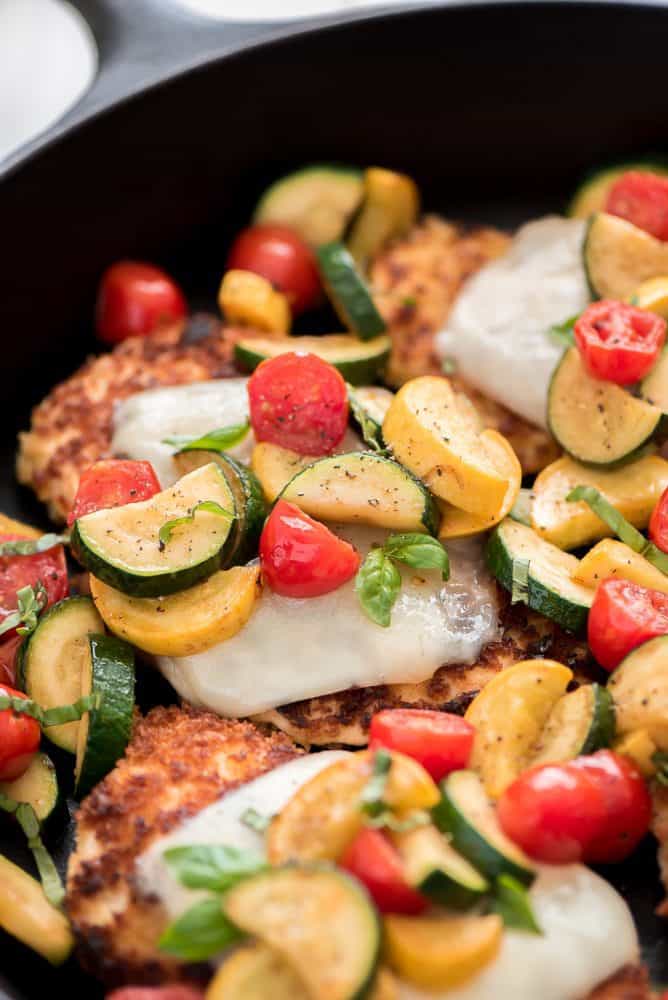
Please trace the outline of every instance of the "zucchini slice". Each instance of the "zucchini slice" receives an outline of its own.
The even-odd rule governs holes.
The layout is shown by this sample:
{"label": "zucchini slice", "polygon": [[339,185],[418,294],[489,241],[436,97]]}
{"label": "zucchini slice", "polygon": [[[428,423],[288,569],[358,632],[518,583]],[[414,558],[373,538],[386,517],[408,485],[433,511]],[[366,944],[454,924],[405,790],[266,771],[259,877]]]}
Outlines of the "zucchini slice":
{"label": "zucchini slice", "polygon": [[629,460],[657,432],[663,412],[657,407],[632,395],[614,383],[592,378],[587,372],[578,349],[574,347],[567,351],[553,374],[548,391],[548,421],[551,432],[559,443],[573,458],[587,464],[608,465]]}
{"label": "zucchini slice", "polygon": [[502,874],[511,875],[525,885],[530,885],[534,880],[536,872],[532,862],[501,830],[496,814],[487,797],[479,777],[473,771],[464,770],[451,773],[441,784],[442,799],[433,811],[434,820],[441,831],[449,835],[453,846],[481,872],[492,881]]}
{"label": "zucchini slice", "polygon": [[585,754],[590,754],[600,749],[611,745],[615,734],[615,713],[612,698],[608,690],[597,683],[583,685],[559,699],[547,720],[530,762],[531,767],[539,764],[563,762]]}
{"label": "zucchini slice", "polygon": [[0,856],[0,927],[54,965],[61,965],[68,957],[74,948],[74,937],[68,920],[64,913],[49,903],[39,882],[4,856]]}
{"label": "zucchini slice", "polygon": [[308,243],[314,246],[341,238],[350,220],[360,204],[364,193],[364,180],[362,172],[357,168],[324,164],[308,166],[285,176],[274,182],[263,194],[254,212],[254,221],[258,223],[271,223],[287,225],[295,231]]}
{"label": "zucchini slice", "polygon": [[637,161],[606,167],[588,174],[576,190],[566,212],[569,217],[586,219],[595,212],[602,212],[605,208],[610,190],[615,182],[627,171],[643,171],[664,175],[668,174],[667,166],[649,161],[645,162]]}
{"label": "zucchini slice", "polygon": [[643,729],[659,750],[668,752],[668,636],[659,636],[644,643],[632,651],[613,672],[608,682],[608,689],[613,698],[618,732],[622,735]]}
{"label": "zucchini slice", "polygon": [[314,354],[336,367],[345,380],[355,385],[375,382],[384,370],[390,355],[391,343],[389,337],[383,335],[362,341],[348,334],[333,334],[319,336],[302,336],[276,339],[254,338],[242,338],[234,345],[235,359],[238,366],[245,371],[252,371],[263,361],[288,352],[302,352]]}
{"label": "zucchini slice", "polygon": [[361,339],[367,341],[385,332],[386,325],[375,304],[368,287],[346,247],[341,242],[331,242],[318,247],[316,253],[322,282],[338,316],[346,327]]}
{"label": "zucchini slice", "polygon": [[389,458],[371,452],[352,452],[347,454],[330,456],[316,461],[297,473],[280,494],[280,498],[293,502],[316,519],[346,523],[358,522],[400,532],[419,532],[436,533],[440,518],[436,504],[428,489],[405,468]]}
{"label": "zucchini slice", "polygon": [[468,909],[490,888],[487,880],[463,857],[455,850],[444,836],[432,825],[426,825],[405,833],[394,834],[393,839],[403,862],[404,874],[408,883],[437,904],[458,909]]}
{"label": "zucchini slice", "polygon": [[[65,599],[49,609],[39,618],[37,627],[20,648],[18,671],[20,686],[43,710],[76,702],[82,695],[82,674],[88,648],[88,636],[104,632],[104,624],[91,599],[85,595]],[[76,751],[79,721],[44,729],[45,736],[58,747],[72,753]]]}
{"label": "zucchini slice", "polygon": [[244,880],[225,894],[221,903],[225,914],[235,925],[271,947],[294,968],[310,995],[321,1000],[360,1000],[367,995],[375,977],[380,955],[381,931],[378,916],[367,894],[360,884],[337,869],[290,867],[271,870]]}
{"label": "zucchini slice", "polygon": [[[648,403],[660,409],[665,418],[668,413],[668,349],[664,349],[649,374],[639,384],[639,396]],[[664,418],[664,426],[666,422]]]}
{"label": "zucchini slice", "polygon": [[274,950],[261,943],[253,943],[237,949],[233,954],[224,960],[206,991],[206,1000],[266,1000],[269,996],[274,1000],[309,1000],[309,995],[304,984],[291,965]]}
{"label": "zucchini slice", "polygon": [[101,698],[98,707],[85,714],[80,721],[77,741],[75,775],[75,795],[81,799],[112,769],[123,754],[130,738],[133,717],[135,677],[134,668],[134,652],[128,644],[115,637],[96,635],[88,637],[88,655],[84,659],[82,679],[82,695],[99,694]]}
{"label": "zucchini slice", "polygon": [[[80,562],[96,576],[113,587],[133,596],[144,597],[164,596],[190,587],[228,565],[234,550],[234,519],[208,510],[194,511],[200,502],[215,502],[225,511],[235,514],[234,498],[226,479],[218,465],[211,463],[186,475],[171,487],[145,501],[89,514],[75,521],[71,538],[72,548]],[[167,523],[182,518],[189,519],[177,527],[167,545],[160,544],[159,531]]]}
{"label": "zucchini slice", "polygon": [[[489,569],[503,587],[536,611],[555,621],[568,631],[577,633],[584,629],[595,590],[574,579],[580,567],[578,559],[544,540],[533,530],[517,521],[507,518],[494,530],[487,544],[486,558]],[[516,563],[526,567],[526,586],[517,595],[516,574]]]}
{"label": "zucchini slice", "polygon": [[350,423],[367,444],[378,449],[383,449],[385,445],[382,433],[382,423],[392,401],[394,394],[389,390],[380,386],[362,386],[355,388],[349,384],[348,389]]}
{"label": "zucchini slice", "polygon": [[508,517],[530,527],[532,524],[531,512],[534,499],[534,495],[533,490],[526,488],[521,488],[514,504],[508,514]]}
{"label": "zucchini slice", "polygon": [[352,226],[347,245],[357,264],[364,270],[372,259],[392,240],[406,234],[415,223],[419,212],[420,202],[418,188],[410,177],[387,169],[374,167],[366,169],[364,177],[364,200],[362,208]]}
{"label": "zucchini slice", "polygon": [[585,269],[592,294],[596,298],[625,299],[633,294],[636,288],[644,281],[668,273],[668,243],[660,240],[624,219],[602,212],[593,215],[587,229],[583,246],[583,256]]}
{"label": "zucchini slice", "polygon": [[34,757],[25,773],[20,777],[10,782],[0,782],[0,792],[18,802],[30,803],[40,823],[44,823],[54,813],[59,801],[59,791],[57,775],[53,763],[45,753],[41,752]]}

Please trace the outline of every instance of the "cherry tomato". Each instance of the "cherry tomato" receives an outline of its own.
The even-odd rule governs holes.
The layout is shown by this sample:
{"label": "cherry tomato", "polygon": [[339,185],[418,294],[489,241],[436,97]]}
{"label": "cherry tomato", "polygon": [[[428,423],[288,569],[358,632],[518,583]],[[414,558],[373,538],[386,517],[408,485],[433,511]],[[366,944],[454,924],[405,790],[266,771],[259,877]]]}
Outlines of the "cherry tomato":
{"label": "cherry tomato", "polygon": [[625,385],[635,383],[647,375],[655,363],[666,339],[666,321],[656,314],[613,300],[601,300],[590,305],[576,321],[574,329],[575,340],[586,367],[592,377]]}
{"label": "cherry tomato", "polygon": [[658,548],[668,553],[668,487],[662,494],[654,509],[650,519],[648,533],[650,538]]}
{"label": "cherry tomato", "polygon": [[413,915],[423,912],[428,904],[427,900],[406,882],[399,854],[383,832],[369,828],[363,828],[357,835],[340,860],[339,865],[353,875],[365,886],[381,913],[399,913]]}
{"label": "cherry tomato", "polygon": [[598,586],[588,618],[588,642],[593,655],[599,664],[607,670],[612,671],[628,653],[644,642],[656,636],[668,634],[668,595],[621,579],[611,578],[605,580]]}
{"label": "cherry tomato", "polygon": [[164,986],[126,986],[113,991],[106,996],[106,1000],[204,1000],[205,993],[194,986],[183,984],[171,984]]}
{"label": "cherry tomato", "polygon": [[369,732],[371,748],[383,747],[398,751],[418,761],[436,782],[452,771],[467,768],[476,730],[464,719],[451,713],[417,709],[387,709],[379,712],[372,718]]}
{"label": "cherry tomato", "polygon": [[627,171],[613,185],[608,195],[605,210],[609,213],[623,218],[661,240],[668,240],[668,179],[648,171]]}
{"label": "cherry tomato", "polygon": [[606,808],[602,832],[586,846],[586,861],[593,863],[605,863],[618,862],[630,855],[648,831],[652,813],[651,799],[644,780],[634,763],[628,758],[608,750],[602,750],[592,755],[579,757],[572,762],[572,766],[583,770],[596,781],[603,795]]}
{"label": "cherry tomato", "polygon": [[160,325],[183,318],[187,313],[187,304],[182,290],[166,272],[149,263],[132,261],[121,261],[114,264],[105,271],[99,286],[96,307],[96,327],[99,338],[108,344],[116,344],[132,336],[149,334]]}
{"label": "cherry tomato", "polygon": [[340,442],[345,434],[348,418],[348,400],[345,382],[339,372],[331,365],[314,355],[289,352],[264,361],[256,369],[248,383],[251,425],[258,441],[268,441],[305,455],[324,455],[330,453]]}
{"label": "cherry tomato", "polygon": [[227,268],[251,271],[266,278],[276,288],[287,296],[293,315],[297,316],[317,304],[320,294],[320,279],[315,257],[309,246],[287,226],[263,224],[250,227],[242,231],[233,243],[227,262]]}
{"label": "cherry tomato", "polygon": [[333,591],[356,574],[361,559],[352,545],[337,536],[324,525],[308,516],[293,504],[278,500],[264,526],[259,545],[259,554],[264,577],[273,591],[285,596],[303,598],[315,597]]}
{"label": "cherry tomato", "polygon": [[80,478],[79,485],[67,522],[70,527],[77,518],[98,510],[111,508],[149,499],[159,492],[161,488],[154,470],[150,462],[113,459],[105,459],[97,462],[85,469]]}
{"label": "cherry tomato", "polygon": [[[28,585],[35,587],[38,581],[42,582],[47,594],[47,607],[68,596],[69,588],[64,548],[60,545],[41,553],[30,556],[10,556],[0,557],[0,624],[17,609],[17,591]],[[0,543],[22,539],[24,536],[12,534],[0,534]],[[14,629],[2,634],[1,640],[5,641],[16,634]]]}
{"label": "cherry tomato", "polygon": [[598,782],[583,769],[574,768],[567,764],[548,764],[537,766],[526,771],[507,788],[498,802],[498,819],[506,834],[535,859],[546,863],[563,864],[582,861],[586,856],[587,848],[601,833],[606,813],[606,803]]}
{"label": "cherry tomato", "polygon": [[[26,771],[40,744],[41,732],[39,724],[29,716],[17,713],[10,709],[0,711],[0,781],[12,781],[19,777]],[[4,684],[0,689],[0,694],[25,699],[26,695]]]}
{"label": "cherry tomato", "polygon": [[8,684],[12,686],[15,684],[16,676],[16,661],[18,650],[22,641],[22,637],[16,634],[6,638],[3,636],[0,640],[0,684]]}

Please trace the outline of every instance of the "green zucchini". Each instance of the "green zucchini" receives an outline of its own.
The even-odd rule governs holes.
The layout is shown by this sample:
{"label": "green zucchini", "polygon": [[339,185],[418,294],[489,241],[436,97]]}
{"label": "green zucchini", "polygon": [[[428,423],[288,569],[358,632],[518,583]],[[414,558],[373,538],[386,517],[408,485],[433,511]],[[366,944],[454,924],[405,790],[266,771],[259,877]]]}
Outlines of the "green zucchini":
{"label": "green zucchini", "polygon": [[[234,523],[235,501],[226,479],[217,464],[211,463],[186,475],[169,488],[144,501],[88,514],[75,522],[71,537],[72,549],[81,563],[102,581],[130,596],[145,597],[165,596],[190,587],[230,564],[234,549]],[[180,519],[184,521],[165,545],[159,541],[159,532],[164,526]],[[206,510],[196,510],[199,503],[216,503],[227,515]]]}
{"label": "green zucchini", "polygon": [[610,693],[598,683],[584,685],[562,696],[557,702],[549,716],[530,762],[530,766],[540,764],[566,761],[580,755],[589,754],[611,745],[615,734],[615,718],[614,707]]}
{"label": "green zucchini", "polygon": [[123,754],[130,738],[133,718],[135,678],[133,648],[118,637],[95,635],[88,637],[88,654],[85,658],[82,679],[82,695],[101,695],[99,705],[83,716],[80,722],[77,740],[75,775],[75,794],[81,799],[112,769]]}
{"label": "green zucchini", "polygon": [[57,776],[55,768],[49,757],[44,752],[39,752],[34,757],[25,773],[20,777],[10,782],[0,782],[0,793],[5,795],[17,802],[26,803],[31,805],[38,820],[43,824],[54,812],[59,802],[59,789]]}
{"label": "green zucchini", "polygon": [[631,296],[642,282],[648,279],[668,274],[668,243],[660,240],[624,219],[600,211],[591,217],[583,245],[583,262],[591,291],[594,298],[625,300]]}
{"label": "green zucchini", "polygon": [[304,336],[274,339],[264,338],[242,338],[235,345],[235,359],[238,366],[247,371],[252,371],[264,360],[292,351],[312,353],[334,366],[348,382],[357,385],[373,382],[379,378],[389,358],[391,345],[389,337],[379,336],[365,342],[348,334],[333,334],[320,336]]}
{"label": "green zucchini", "polygon": [[512,519],[530,527],[532,523],[531,512],[534,499],[534,494],[532,490],[525,488],[521,488],[515,502],[508,515]]}
{"label": "green zucchini", "polygon": [[380,954],[381,930],[377,912],[360,883],[335,868],[289,866],[269,870],[244,880],[226,892],[222,898],[223,911],[233,924],[271,947],[296,970],[310,997],[326,997],[330,1000],[362,1000],[369,992],[377,972]]}
{"label": "green zucchini", "polygon": [[574,458],[586,464],[609,466],[633,458],[658,430],[662,417],[660,409],[633,395],[614,383],[593,378],[587,372],[578,349],[574,346],[565,353],[551,379],[548,394],[548,421],[551,432],[562,447]]}
{"label": "green zucchini", "polygon": [[[21,644],[17,670],[20,688],[44,710],[76,702],[81,696],[82,671],[87,652],[87,636],[104,631],[104,624],[91,599],[85,595],[65,599],[44,612],[39,618],[36,630]],[[46,737],[58,747],[72,753],[76,752],[78,721],[44,729]]]}
{"label": "green zucchini", "polygon": [[307,166],[274,182],[263,194],[254,212],[254,222],[287,225],[296,232],[307,242],[315,246],[341,238],[350,220],[361,203],[364,192],[364,179],[361,171],[352,167],[337,166],[324,164]]}
{"label": "green zucchini", "polygon": [[462,770],[451,773],[441,784],[442,801],[433,809],[434,821],[440,830],[449,836],[455,849],[471,862],[483,875],[492,880],[503,874],[510,875],[525,885],[531,885],[536,873],[533,864],[524,854],[503,832],[498,823],[495,811],[489,802],[480,779],[473,771]]}
{"label": "green zucchini", "polygon": [[395,395],[389,390],[380,386],[360,386],[356,388],[348,384],[348,393],[350,422],[354,430],[361,435],[364,441],[374,449],[383,449],[385,445],[382,433],[382,422]]}
{"label": "green zucchini", "polygon": [[353,257],[342,243],[334,241],[318,247],[316,253],[323,284],[339,317],[346,327],[360,338],[365,341],[384,333],[386,328],[385,322],[376,307],[366,282],[358,270]]}
{"label": "green zucchini", "polygon": [[[532,529],[517,521],[505,519],[493,532],[488,541],[486,552],[487,565],[500,584],[513,595],[515,600],[521,600],[534,610],[555,621],[568,631],[579,632],[584,629],[594,594],[593,590],[576,582],[573,578],[579,559],[544,540]],[[525,569],[526,583],[517,594],[517,565]]]}
{"label": "green zucchini", "polygon": [[661,352],[656,363],[650,372],[640,383],[638,389],[640,397],[648,403],[660,409],[663,415],[662,424],[660,430],[664,431],[668,422],[668,347]]}
{"label": "green zucchini", "polygon": [[465,858],[454,849],[446,838],[432,825],[426,825],[405,833],[394,834],[393,839],[403,862],[404,874],[409,884],[437,904],[458,909],[468,909],[489,889],[489,883]]}
{"label": "green zucchini", "polygon": [[633,161],[596,170],[588,174],[576,190],[567,210],[567,216],[574,218],[587,218],[594,213],[604,211],[607,201],[608,195],[614,183],[627,171],[643,171],[664,175],[668,174],[668,168],[655,161]]}
{"label": "green zucchini", "polygon": [[369,524],[400,532],[418,532],[437,533],[440,517],[436,503],[427,488],[405,468],[393,460],[377,453],[365,452],[353,452],[319,459],[298,472],[281,491],[280,498],[293,502],[309,514],[319,520]]}

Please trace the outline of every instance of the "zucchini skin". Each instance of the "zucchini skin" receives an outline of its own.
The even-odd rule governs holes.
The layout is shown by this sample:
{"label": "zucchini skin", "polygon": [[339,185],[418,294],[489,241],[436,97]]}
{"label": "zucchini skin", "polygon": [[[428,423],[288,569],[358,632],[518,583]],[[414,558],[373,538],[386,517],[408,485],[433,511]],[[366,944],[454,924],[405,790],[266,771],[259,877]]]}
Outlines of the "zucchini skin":
{"label": "zucchini skin", "polygon": [[611,746],[615,736],[616,724],[614,702],[611,694],[608,689],[594,682],[591,686],[594,690],[594,711],[590,727],[585,740],[579,751],[579,755],[591,754],[601,749]]}
{"label": "zucchini skin", "polygon": [[421,882],[416,889],[435,903],[445,907],[460,910],[468,910],[482,899],[483,893],[467,887],[447,875],[443,870],[432,870]]}
{"label": "zucchini skin", "polygon": [[[345,380],[353,385],[366,385],[376,382],[384,372],[390,357],[390,347],[388,346],[382,353],[364,358],[344,360],[327,360],[333,367],[337,369]],[[263,361],[270,357],[253,350],[251,346],[239,341],[235,346],[234,350],[236,363],[243,371],[252,372]]]}

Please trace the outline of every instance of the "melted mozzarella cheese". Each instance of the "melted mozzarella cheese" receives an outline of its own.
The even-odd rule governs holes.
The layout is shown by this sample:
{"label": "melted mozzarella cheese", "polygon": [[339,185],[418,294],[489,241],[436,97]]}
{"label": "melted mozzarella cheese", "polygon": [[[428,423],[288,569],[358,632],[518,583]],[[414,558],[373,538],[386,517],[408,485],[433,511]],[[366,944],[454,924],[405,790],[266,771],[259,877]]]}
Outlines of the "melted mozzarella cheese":
{"label": "melted mozzarella cheese", "polygon": [[482,268],[467,284],[459,296],[449,316],[447,326],[437,337],[437,348],[442,357],[453,358],[462,376],[473,385],[538,426],[546,426],[547,394],[550,378],[564,349],[548,336],[550,326],[561,323],[582,311],[590,300],[582,258],[585,222],[552,216],[527,224],[519,230],[506,254]]}
{"label": "melted mozzarella cheese", "polygon": [[[479,541],[450,543],[451,579],[446,585],[437,573],[401,568],[402,588],[392,612],[392,624],[386,629],[372,622],[363,612],[352,580],[329,594],[307,599],[286,598],[266,588],[245,627],[233,637],[203,653],[183,658],[158,657],[158,665],[178,693],[192,704],[207,707],[226,717],[250,716],[292,702],[357,687],[419,682],[432,677],[439,665],[475,662],[483,646],[498,636],[495,586],[484,568]],[[337,533],[351,541],[364,557],[374,543],[382,543],[387,534],[374,528],[338,526]]]}
{"label": "melted mozzarella cheese", "polygon": [[299,757],[230,792],[186,821],[169,834],[158,839],[137,861],[136,873],[141,887],[148,894],[157,895],[170,916],[175,919],[205,894],[186,889],[178,881],[164,858],[165,851],[178,846],[217,844],[263,853],[264,836],[243,822],[242,817],[247,810],[252,809],[268,818],[279,812],[302,785],[334,762],[349,755],[343,751],[324,751]]}
{"label": "melted mozzarella cheese", "polygon": [[522,1000],[579,1000],[623,966],[637,961],[639,953],[637,936],[632,917],[624,900],[604,879],[581,865],[541,866],[530,895],[535,915],[543,932],[542,936],[511,930],[505,931],[499,955],[472,980],[460,987],[439,993],[425,993],[405,983],[401,983],[400,1000],[434,1000],[435,996],[447,1000],[488,1000],[492,998]]}

